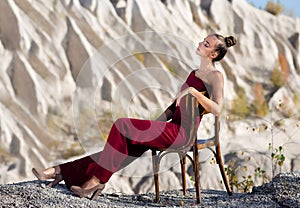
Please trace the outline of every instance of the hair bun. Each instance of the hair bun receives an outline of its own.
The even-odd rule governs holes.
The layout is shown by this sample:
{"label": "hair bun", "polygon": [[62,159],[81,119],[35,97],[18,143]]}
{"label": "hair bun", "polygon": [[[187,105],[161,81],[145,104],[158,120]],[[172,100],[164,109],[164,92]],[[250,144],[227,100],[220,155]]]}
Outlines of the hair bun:
{"label": "hair bun", "polygon": [[228,47],[228,48],[235,45],[236,43],[236,39],[232,36],[227,36],[229,37],[225,37],[224,42],[225,40],[226,47]]}

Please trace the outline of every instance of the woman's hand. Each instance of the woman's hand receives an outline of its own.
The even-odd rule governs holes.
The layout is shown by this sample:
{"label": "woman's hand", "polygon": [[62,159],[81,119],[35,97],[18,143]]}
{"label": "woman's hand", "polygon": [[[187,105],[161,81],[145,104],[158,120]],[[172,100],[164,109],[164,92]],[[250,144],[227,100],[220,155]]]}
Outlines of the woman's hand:
{"label": "woman's hand", "polygon": [[192,92],[193,90],[197,90],[196,89],[192,87],[189,87],[184,90],[178,93],[177,96],[173,99],[173,103],[176,99],[176,106],[179,106],[179,104],[182,98],[183,97],[188,94]]}
{"label": "woman's hand", "polygon": [[206,97],[203,95],[207,92],[205,91],[200,91],[200,92],[193,87],[189,87],[187,88],[183,91],[179,92],[177,96],[173,99],[173,103],[176,99],[176,106],[179,106],[180,101],[182,98],[183,97],[188,94],[190,94],[198,99],[199,99],[199,96]]}
{"label": "woman's hand", "polygon": [[174,102],[176,101],[176,106],[180,106],[179,105],[181,98],[188,94],[190,94],[196,98],[198,102],[206,111],[206,112],[211,113],[215,115],[220,115],[221,111],[222,111],[223,101],[223,91],[224,81],[222,73],[218,71],[215,71],[210,73],[208,78],[210,85],[212,88],[210,92],[210,98],[209,98],[204,95],[206,91],[199,91],[195,88],[193,87],[189,87],[182,91],[178,93],[176,97],[171,101]]}

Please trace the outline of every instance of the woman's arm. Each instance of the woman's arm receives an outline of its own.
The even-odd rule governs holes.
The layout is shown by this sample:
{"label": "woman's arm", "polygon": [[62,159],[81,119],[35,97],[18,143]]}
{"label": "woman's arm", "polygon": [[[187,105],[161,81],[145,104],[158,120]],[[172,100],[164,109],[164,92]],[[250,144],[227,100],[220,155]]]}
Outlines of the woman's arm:
{"label": "woman's arm", "polygon": [[223,105],[223,95],[224,81],[222,73],[218,71],[214,71],[214,72],[209,73],[207,79],[211,88],[211,99],[208,98],[194,88],[189,88],[189,93],[190,93],[197,98],[198,102],[202,105],[205,110],[217,116],[221,113]]}
{"label": "woman's arm", "polygon": [[210,72],[207,78],[211,87],[211,99],[206,97],[203,92],[200,92],[193,87],[189,87],[185,90],[179,93],[177,97],[176,98],[176,105],[179,105],[180,99],[185,95],[189,94],[189,93],[193,95],[206,111],[213,114],[217,116],[221,113],[223,104],[223,87],[224,83],[223,76],[220,72],[216,71],[215,71],[211,73]]}

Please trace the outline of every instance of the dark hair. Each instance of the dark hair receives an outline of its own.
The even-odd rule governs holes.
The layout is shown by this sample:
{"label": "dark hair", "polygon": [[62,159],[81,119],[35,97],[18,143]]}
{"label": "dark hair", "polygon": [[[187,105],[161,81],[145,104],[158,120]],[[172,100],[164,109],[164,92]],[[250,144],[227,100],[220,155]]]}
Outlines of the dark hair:
{"label": "dark hair", "polygon": [[216,34],[211,35],[214,36],[221,42],[215,46],[215,52],[219,53],[218,54],[218,56],[212,60],[213,62],[222,60],[226,53],[228,48],[235,45],[236,44],[236,40],[233,36],[223,37],[222,35]]}

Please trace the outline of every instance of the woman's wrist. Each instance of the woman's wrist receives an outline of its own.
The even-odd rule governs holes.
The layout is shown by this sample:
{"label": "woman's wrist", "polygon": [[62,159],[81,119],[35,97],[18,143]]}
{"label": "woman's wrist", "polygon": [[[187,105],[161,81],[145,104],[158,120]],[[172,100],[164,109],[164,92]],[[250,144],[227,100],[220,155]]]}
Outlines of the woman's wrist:
{"label": "woman's wrist", "polygon": [[188,88],[188,93],[192,95],[193,96],[195,96],[195,88],[191,87]]}

